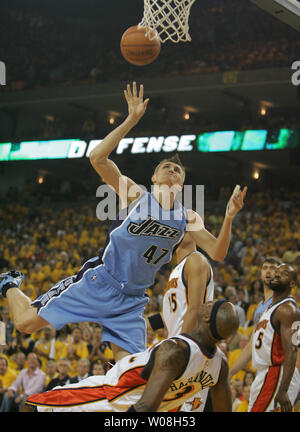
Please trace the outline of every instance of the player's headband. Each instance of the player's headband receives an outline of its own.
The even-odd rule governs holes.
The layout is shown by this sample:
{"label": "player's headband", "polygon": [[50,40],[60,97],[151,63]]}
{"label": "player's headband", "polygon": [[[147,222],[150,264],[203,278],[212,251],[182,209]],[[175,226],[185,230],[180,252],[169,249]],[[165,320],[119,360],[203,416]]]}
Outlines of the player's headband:
{"label": "player's headband", "polygon": [[210,330],[215,340],[220,340],[224,339],[224,338],[220,336],[217,330],[216,325],[216,316],[219,308],[223,303],[228,302],[228,301],[224,299],[217,300],[214,304],[212,308],[210,320]]}

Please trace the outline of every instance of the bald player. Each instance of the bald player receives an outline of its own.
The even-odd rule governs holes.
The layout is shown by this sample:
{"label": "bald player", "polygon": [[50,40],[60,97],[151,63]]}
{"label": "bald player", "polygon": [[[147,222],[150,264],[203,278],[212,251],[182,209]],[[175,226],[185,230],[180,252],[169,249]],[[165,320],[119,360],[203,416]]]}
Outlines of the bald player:
{"label": "bald player", "polygon": [[[281,264],[281,260],[279,258],[272,256],[264,258],[262,263],[260,275],[260,278],[263,284],[264,296],[264,301],[261,302],[256,309],[254,315],[254,330],[264,311],[268,309],[272,303],[273,299],[273,292],[270,286],[270,282],[274,277],[277,266]],[[230,379],[237,373],[241,370],[246,368],[247,364],[251,361],[252,351],[252,347],[253,331],[250,338],[250,339],[237,360],[230,369],[229,374]]]}
{"label": "bald player", "polygon": [[[188,333],[194,328],[200,304],[213,300],[214,294],[214,288],[213,271],[208,261],[203,254],[197,251],[196,245],[189,233],[185,233],[184,237],[176,251],[177,266],[171,272],[164,296],[162,313],[164,322],[168,332],[168,337],[176,336],[182,332]],[[185,411],[202,412],[204,409],[209,389],[206,388],[183,405],[179,411]]]}
{"label": "bald player", "polygon": [[298,347],[298,339],[296,334],[300,318],[299,309],[294,298],[290,294],[297,281],[297,274],[295,270],[291,265],[284,263],[276,267],[275,275],[270,282],[270,288],[273,292],[273,300],[271,306],[261,315],[260,319],[255,328],[252,340],[252,362],[253,366],[257,371],[255,379],[251,387],[249,406],[248,411],[255,412],[266,412],[275,411],[279,409],[284,412],[290,412],[298,394],[300,386],[300,376],[299,371],[296,366]]}

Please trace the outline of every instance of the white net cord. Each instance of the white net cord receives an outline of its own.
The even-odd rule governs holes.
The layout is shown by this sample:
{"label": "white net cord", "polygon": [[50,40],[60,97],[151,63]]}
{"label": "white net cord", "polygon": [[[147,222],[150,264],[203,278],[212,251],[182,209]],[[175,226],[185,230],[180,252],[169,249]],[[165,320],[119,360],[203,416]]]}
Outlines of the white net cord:
{"label": "white net cord", "polygon": [[[144,13],[142,21],[138,24],[138,28],[147,28],[146,34],[151,40],[158,36],[162,43],[170,40],[175,43],[180,42],[187,42],[192,40],[189,34],[189,16],[191,7],[195,0],[144,0]],[[154,34],[151,30],[155,30]]]}

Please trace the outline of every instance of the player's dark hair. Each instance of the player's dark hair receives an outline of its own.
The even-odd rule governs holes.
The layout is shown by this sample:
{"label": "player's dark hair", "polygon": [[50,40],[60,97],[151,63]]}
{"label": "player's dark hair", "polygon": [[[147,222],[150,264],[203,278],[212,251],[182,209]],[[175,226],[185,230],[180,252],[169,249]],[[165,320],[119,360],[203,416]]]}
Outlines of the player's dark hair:
{"label": "player's dark hair", "polygon": [[268,256],[266,257],[265,257],[262,263],[262,265],[265,263],[275,264],[279,265],[282,264],[282,263],[281,259],[275,256]]}
{"label": "player's dark hair", "polygon": [[184,175],[184,179],[185,177],[186,171],[184,166],[181,161],[178,154],[175,154],[175,155],[169,158],[161,160],[163,161],[158,162],[160,163],[156,166],[155,171],[155,173],[158,169],[163,163],[170,162],[174,163],[178,165],[182,168]]}

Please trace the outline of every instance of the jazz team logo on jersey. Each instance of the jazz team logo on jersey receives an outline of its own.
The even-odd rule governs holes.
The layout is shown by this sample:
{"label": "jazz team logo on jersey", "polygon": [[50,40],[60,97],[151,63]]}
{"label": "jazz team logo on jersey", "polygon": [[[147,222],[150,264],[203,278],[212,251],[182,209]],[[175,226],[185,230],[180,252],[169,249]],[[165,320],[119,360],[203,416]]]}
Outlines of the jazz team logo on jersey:
{"label": "jazz team logo on jersey", "polygon": [[140,223],[140,224],[132,222],[128,225],[127,229],[130,234],[137,236],[152,236],[156,237],[165,238],[175,239],[181,235],[181,231],[163,224],[152,217],[148,216],[147,219]]}

